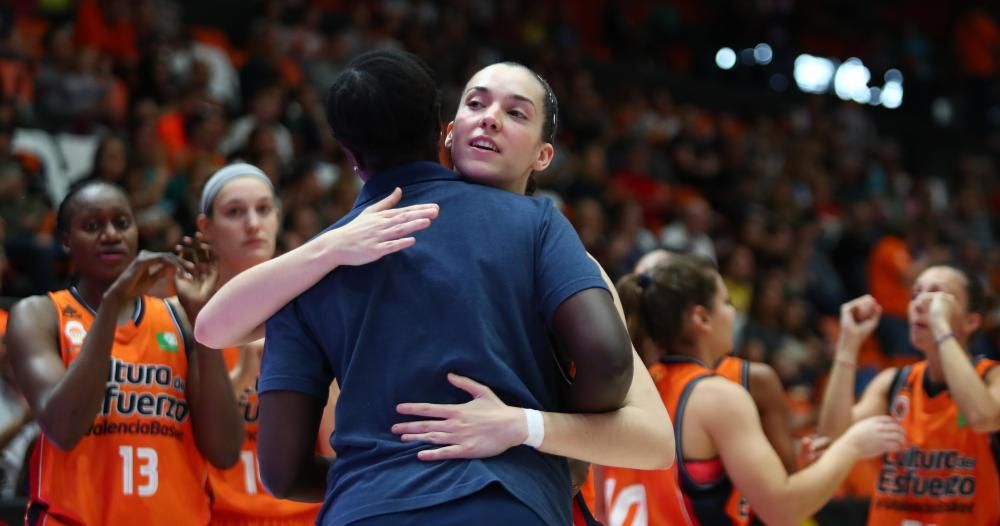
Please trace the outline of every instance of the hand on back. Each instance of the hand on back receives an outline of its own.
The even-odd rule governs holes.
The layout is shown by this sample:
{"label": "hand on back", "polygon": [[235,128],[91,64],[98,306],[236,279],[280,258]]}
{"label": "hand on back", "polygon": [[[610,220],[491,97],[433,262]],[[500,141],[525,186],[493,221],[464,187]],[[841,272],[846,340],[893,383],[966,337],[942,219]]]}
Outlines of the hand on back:
{"label": "hand on back", "polygon": [[361,214],[342,227],[329,231],[317,240],[325,238],[336,257],[336,264],[354,266],[363,265],[377,260],[384,256],[412,246],[416,241],[412,234],[428,227],[437,216],[440,208],[435,204],[420,204],[397,209],[392,207],[399,203],[403,193],[398,187],[388,196],[365,209]]}

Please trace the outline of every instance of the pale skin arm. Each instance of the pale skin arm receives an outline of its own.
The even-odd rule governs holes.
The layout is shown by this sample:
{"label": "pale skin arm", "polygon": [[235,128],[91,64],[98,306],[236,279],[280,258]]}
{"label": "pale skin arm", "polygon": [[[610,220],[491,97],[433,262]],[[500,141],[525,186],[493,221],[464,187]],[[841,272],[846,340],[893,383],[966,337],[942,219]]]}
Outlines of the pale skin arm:
{"label": "pale skin arm", "polygon": [[335,380],[329,387],[327,404],[324,408],[319,430],[319,447],[321,456],[332,458],[336,457],[336,453],[330,444],[330,439],[335,430],[335,413],[336,405],[340,392],[338,383]]}
{"label": "pale skin arm", "polygon": [[865,390],[860,400],[855,403],[854,396],[856,371],[858,354],[861,346],[877,327],[882,309],[869,294],[846,303],[841,307],[840,336],[836,347],[834,361],[819,413],[818,434],[834,439],[844,433],[852,424],[870,416],[888,414],[888,403],[886,399],[896,370],[892,368],[881,371]]}
{"label": "pale skin arm", "polygon": [[348,224],[320,235],[292,251],[257,265],[235,276],[217,291],[201,311],[195,325],[195,339],[210,348],[221,348],[242,345],[263,337],[263,323],[283,306],[314,285],[339,265],[362,265],[411,246],[415,243],[414,232],[427,228],[440,211],[436,204],[422,204],[392,210],[402,197],[402,191],[397,188],[387,197],[369,207]]}
{"label": "pale skin arm", "polygon": [[943,292],[924,292],[917,299],[918,309],[929,308],[931,316],[931,328],[936,340],[940,343],[936,349],[949,391],[960,411],[974,431],[981,433],[991,433],[1000,429],[1000,367],[995,368],[987,373],[985,380],[979,375],[962,345],[954,336],[953,327],[958,327],[963,321],[964,316],[953,295]]}
{"label": "pale skin arm", "polygon": [[833,443],[816,462],[793,475],[789,475],[764,433],[753,400],[746,391],[726,380],[712,378],[703,381],[695,387],[685,412],[686,426],[694,426],[694,433],[703,432],[715,447],[729,477],[747,499],[752,509],[768,524],[791,525],[799,524],[820,509],[831,497],[857,461],[900,448],[905,440],[903,430],[891,417],[885,416],[867,419],[851,427],[845,435]]}
{"label": "pale skin arm", "polygon": [[[633,349],[633,377],[623,408],[611,412],[596,414],[577,414],[542,412],[545,433],[543,442],[538,449],[542,452],[597,464],[642,469],[665,469],[673,463],[675,450],[672,424],[653,381],[638,355]],[[420,451],[418,457],[422,460],[439,460],[457,458],[482,458],[496,455],[523,442],[527,436],[527,423],[522,409],[505,405],[488,387],[464,377],[448,374],[449,382],[471,394],[474,400],[460,405],[416,404],[400,404],[396,409],[402,414],[445,419],[400,423],[391,429],[405,441],[423,441],[446,446],[438,449]],[[620,316],[624,317],[618,296],[608,277],[602,271]]]}

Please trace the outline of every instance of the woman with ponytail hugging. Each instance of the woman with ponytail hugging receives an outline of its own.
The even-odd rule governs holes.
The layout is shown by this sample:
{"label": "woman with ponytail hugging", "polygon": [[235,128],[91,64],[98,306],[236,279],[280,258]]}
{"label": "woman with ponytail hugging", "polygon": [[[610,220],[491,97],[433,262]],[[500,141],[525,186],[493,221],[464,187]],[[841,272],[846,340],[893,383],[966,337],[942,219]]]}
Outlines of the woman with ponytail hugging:
{"label": "woman with ponytail hugging", "polygon": [[[447,377],[454,386],[442,386],[453,391],[444,397],[462,401],[461,389],[472,395],[473,400],[464,404],[450,404],[448,408],[433,404],[406,404],[392,407],[402,412],[420,417],[436,418],[439,411],[448,411],[450,418],[402,423],[391,429],[406,442],[412,443],[414,457],[426,465],[418,469],[439,473],[446,465],[493,466],[507,466],[511,459],[524,457],[530,450],[520,444],[536,447],[540,452],[639,467],[663,467],[672,459],[672,449],[660,450],[660,454],[648,455],[639,453],[653,445],[669,444],[671,439],[665,413],[650,379],[636,356],[631,352],[630,371],[639,374],[628,375],[633,380],[625,385],[625,400],[615,400],[610,408],[624,407],[610,415],[561,415],[547,411],[533,412],[506,405],[484,385],[470,380],[471,374]],[[522,66],[514,64],[498,64],[484,69],[471,79],[447,142],[451,148],[459,171],[470,165],[470,179],[517,193],[524,193],[531,172],[545,169],[551,157],[552,147],[546,134],[554,133],[556,116],[554,97],[537,75]],[[510,502],[511,493],[535,510],[529,520],[536,521],[553,510],[568,518],[570,494],[566,486],[556,494],[527,496],[522,491],[523,487],[503,483],[504,490],[491,484],[488,489],[454,503],[460,513],[474,513],[478,518],[492,509],[491,518],[505,523],[515,517],[524,517]],[[517,209],[537,205],[522,197],[512,197],[494,189],[466,187],[471,185],[453,186],[454,173],[434,170],[438,183],[431,185],[435,180],[420,176],[413,180],[397,179],[408,184],[406,194],[429,200],[431,195],[425,191],[445,181],[447,187],[469,192],[468,197],[489,196],[487,201],[500,200]],[[408,59],[400,61],[398,57],[382,56],[379,60],[359,61],[357,71],[345,77],[357,81],[384,82],[389,79],[377,64],[383,60],[400,68],[393,75],[405,78],[410,77],[412,86],[419,86],[421,95],[428,79],[423,73],[415,73]],[[605,386],[595,391],[586,387],[588,381],[601,376],[595,368],[601,357],[584,357],[576,362],[577,370],[576,384],[567,398],[569,408],[576,401],[582,409],[586,404],[609,404]],[[232,299],[249,291],[251,273],[233,279],[228,290],[221,290],[216,304],[210,308],[222,311],[221,305],[238,306],[247,317],[246,321],[260,322],[272,313],[256,308],[248,308],[248,302],[236,302]],[[396,513],[373,519],[371,524],[398,524],[407,520],[429,520],[434,523],[453,504],[449,504],[407,513]],[[544,346],[533,351],[542,354],[524,363],[542,367],[545,372],[540,379],[558,389],[559,382],[567,382],[559,377],[551,352]],[[479,234],[500,235],[500,226],[513,232],[523,228],[524,213],[511,213],[491,216],[491,226]],[[314,284],[308,281],[306,272],[275,272],[273,278],[289,276],[278,289],[284,292],[307,289]],[[386,119],[414,118],[419,116],[421,120],[416,129],[436,134],[437,125],[434,120],[402,107],[395,107]],[[448,283],[479,287],[484,285],[469,277],[468,271],[481,269],[476,266],[465,267],[466,271],[450,273]],[[454,202],[452,216],[463,220],[462,229],[470,228],[468,221],[479,222],[486,207],[462,215],[458,207],[465,207]],[[286,264],[291,268],[310,269],[302,259],[296,261],[294,252],[274,261],[269,271]],[[535,468],[524,465],[512,471],[508,468],[495,472],[505,480],[525,476]],[[535,320],[517,315],[529,325],[514,328],[504,338],[527,330],[533,334],[538,328]],[[494,387],[499,383],[510,383],[502,376],[494,373],[486,376],[476,375],[477,379]],[[462,260],[472,256],[483,265],[495,265],[485,252],[470,252],[457,259]],[[497,457],[489,462],[437,463],[432,461],[448,459],[487,459]],[[592,261],[586,258],[581,266],[568,269],[575,272],[591,266],[601,284],[600,272]],[[497,285],[518,282],[508,275],[490,273]],[[399,401],[406,402],[422,398],[432,401],[441,394],[426,398],[415,391]],[[414,155],[403,142],[401,147],[394,148],[394,155]],[[426,266],[433,268],[450,259],[437,255]],[[446,371],[462,372],[466,365],[456,370],[438,363],[442,382]],[[333,229],[302,247],[321,242],[326,235],[332,238],[339,229]],[[331,97],[330,112],[342,112],[347,110]],[[545,253],[531,265],[540,269],[548,266]],[[356,147],[369,147],[357,141],[370,139],[347,134],[347,142],[358,142]],[[440,217],[427,234],[441,228],[450,229],[458,226],[449,222],[443,227],[439,226]],[[460,433],[441,432],[438,427],[450,428],[459,427],[468,432]],[[433,158],[437,146],[427,145],[425,158]],[[335,133],[345,124],[331,115]],[[282,349],[269,348],[264,357],[278,356]],[[215,321],[211,332],[227,331],[224,325]],[[376,174],[367,185],[377,188],[381,174]],[[255,279],[264,280],[263,267],[260,272],[253,268]],[[341,419],[343,409],[338,407],[338,429],[344,429]],[[463,239],[466,235],[457,230],[453,232],[453,239]],[[466,363],[477,369],[490,364],[473,362]],[[438,388],[429,383],[422,391],[433,392]],[[334,473],[351,467],[338,468],[339,458],[332,468]],[[317,279],[323,278],[325,271],[317,267],[307,272],[321,271]],[[492,329],[484,333],[474,333],[480,338],[496,332]],[[497,392],[510,395],[510,386],[501,388]],[[432,238],[439,248],[441,231]],[[335,276],[350,269],[338,269],[329,276]],[[462,514],[452,516],[451,521],[462,521]],[[564,219],[559,218],[558,232],[562,232]],[[623,437],[628,440],[610,440],[606,437]],[[396,337],[406,339],[408,333],[402,332]],[[416,248],[429,241],[420,241],[418,236]],[[497,306],[482,305],[481,309],[492,309]],[[339,523],[327,514],[330,524]],[[332,514],[338,513],[335,504],[331,506]],[[592,320],[608,321],[597,315]],[[357,75],[367,68],[373,68],[363,75]],[[528,309],[537,314],[537,306]],[[242,332],[227,336],[245,336]],[[482,502],[486,507],[477,506],[476,502]],[[449,302],[457,299],[453,293]],[[549,502],[541,504],[539,497]],[[401,254],[412,254],[410,249]],[[440,302],[437,307],[448,305]],[[377,93],[374,88],[368,93]],[[621,443],[628,442],[631,448]]]}

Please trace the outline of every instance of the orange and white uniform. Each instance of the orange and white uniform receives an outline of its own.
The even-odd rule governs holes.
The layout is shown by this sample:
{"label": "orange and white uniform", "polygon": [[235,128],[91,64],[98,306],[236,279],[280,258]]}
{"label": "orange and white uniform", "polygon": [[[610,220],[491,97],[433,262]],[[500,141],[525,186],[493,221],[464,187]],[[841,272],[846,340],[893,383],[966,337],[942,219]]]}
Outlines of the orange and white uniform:
{"label": "orange and white uniform", "polygon": [[683,525],[699,525],[704,526],[735,525],[744,526],[749,523],[749,511],[746,502],[729,480],[719,459],[692,461],[683,459],[682,434],[684,409],[691,392],[698,382],[713,376],[715,372],[696,360],[678,356],[667,356],[649,369],[674,425],[677,453],[677,461],[667,470],[644,471],[620,468],[605,468],[605,485],[604,492],[609,526],[627,526],[645,524],[650,526]]}
{"label": "orange and white uniform", "polygon": [[[145,296],[138,299],[133,319],[116,329],[103,404],[90,429],[71,451],[62,451],[42,434],[33,453],[30,469],[30,494],[26,520],[27,525],[206,525],[209,520],[209,497],[206,490],[207,463],[196,447],[185,390],[188,379],[188,355],[180,325],[171,307],[162,299]],[[48,294],[58,310],[59,348],[63,362],[68,369],[78,355],[95,315],[73,288]]]}
{"label": "orange and white uniform", "polygon": [[[956,525],[983,526],[1000,524],[1000,485],[998,481],[997,452],[1000,444],[994,435],[974,432],[968,425],[946,388],[934,393],[928,393],[927,361],[922,361],[900,370],[890,392],[890,414],[900,421],[905,430],[907,442],[903,450],[883,456],[869,513],[868,525],[937,526]],[[974,365],[981,377],[1000,362],[980,358]]]}
{"label": "orange and white uniform", "polygon": [[726,356],[718,362],[714,370],[716,374],[742,386],[749,392],[749,361],[735,356]]}
{"label": "orange and white uniform", "polygon": [[[220,469],[209,466],[210,485],[213,493],[211,524],[219,526],[313,526],[322,504],[302,503],[278,499],[268,494],[261,481],[257,462],[258,402],[255,385],[239,395],[239,403],[245,426],[245,438],[241,449],[240,460],[233,468]],[[228,348],[223,351],[228,368],[232,370],[239,358],[240,348]]]}

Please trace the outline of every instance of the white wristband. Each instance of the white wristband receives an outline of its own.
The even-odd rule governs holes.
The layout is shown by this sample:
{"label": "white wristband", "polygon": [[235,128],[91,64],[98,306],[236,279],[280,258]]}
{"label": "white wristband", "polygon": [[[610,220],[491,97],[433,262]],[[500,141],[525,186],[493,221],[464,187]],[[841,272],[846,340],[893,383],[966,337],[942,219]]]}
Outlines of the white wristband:
{"label": "white wristband", "polygon": [[523,443],[534,448],[540,447],[544,439],[544,420],[542,415],[538,410],[523,408],[525,414],[527,425],[527,436]]}

